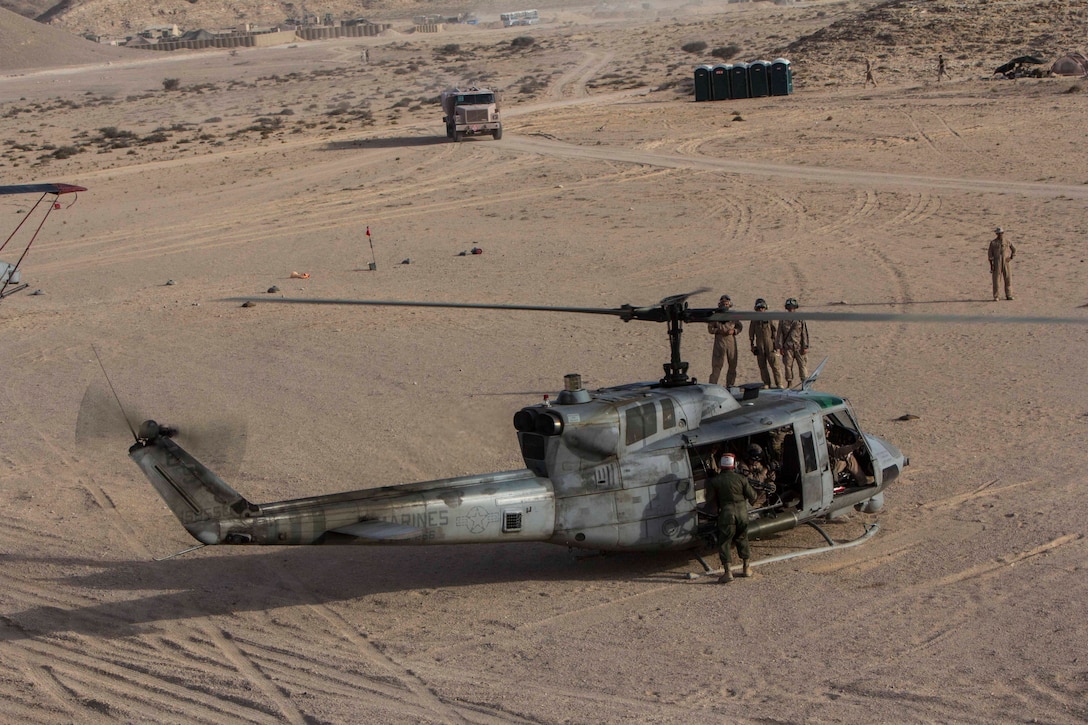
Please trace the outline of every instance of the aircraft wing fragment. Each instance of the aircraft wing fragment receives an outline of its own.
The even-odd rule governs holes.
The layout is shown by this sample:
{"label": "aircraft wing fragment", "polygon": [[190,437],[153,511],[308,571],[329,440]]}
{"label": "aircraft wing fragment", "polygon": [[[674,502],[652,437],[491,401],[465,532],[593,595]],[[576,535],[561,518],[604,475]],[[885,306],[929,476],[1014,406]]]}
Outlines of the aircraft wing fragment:
{"label": "aircraft wing fragment", "polygon": [[87,190],[85,187],[63,183],[43,183],[39,184],[5,185],[0,185],[0,195],[20,194],[29,193],[52,193],[57,194],[74,193]]}

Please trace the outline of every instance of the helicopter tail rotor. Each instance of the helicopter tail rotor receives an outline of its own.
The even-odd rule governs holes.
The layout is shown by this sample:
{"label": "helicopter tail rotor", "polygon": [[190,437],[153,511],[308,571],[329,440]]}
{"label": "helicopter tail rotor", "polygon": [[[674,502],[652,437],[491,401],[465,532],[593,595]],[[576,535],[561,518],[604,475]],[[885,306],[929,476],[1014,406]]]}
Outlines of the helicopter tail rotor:
{"label": "helicopter tail rotor", "polygon": [[140,439],[129,449],[129,456],[135,462],[189,533],[203,545],[230,543],[246,543],[252,538],[242,530],[248,528],[245,521],[259,512],[259,508],[247,500],[227,484],[214,472],[190,454],[171,438],[177,431],[147,419],[139,427]]}
{"label": "helicopter tail rotor", "polygon": [[[182,426],[167,425],[154,420],[142,410],[125,405],[116,391],[96,348],[92,348],[103,374],[101,379],[96,378],[86,389],[78,411],[75,429],[75,441],[82,446],[93,445],[102,440],[113,441],[127,430],[137,445],[161,437],[175,439],[180,444],[198,451],[207,463],[229,476],[237,475],[245,451],[246,425],[237,419],[199,422]],[[205,419],[204,411],[194,411],[186,404],[182,420]]]}

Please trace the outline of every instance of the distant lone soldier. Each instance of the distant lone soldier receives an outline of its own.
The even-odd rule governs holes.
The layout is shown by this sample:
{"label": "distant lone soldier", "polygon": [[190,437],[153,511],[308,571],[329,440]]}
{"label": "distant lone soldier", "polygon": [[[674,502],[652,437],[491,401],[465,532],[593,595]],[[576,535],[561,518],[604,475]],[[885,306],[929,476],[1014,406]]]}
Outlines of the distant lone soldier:
{"label": "distant lone soldier", "polygon": [[[780,322],[777,333],[775,348],[781,353],[787,389],[793,386],[793,369],[796,364],[802,382],[808,377],[807,360],[807,352],[809,348],[809,335],[806,323],[802,320],[791,320],[787,319]],[[799,308],[799,304],[795,297],[786,299],[785,308],[788,312],[792,312]]]}
{"label": "distant lone soldier", "polygon": [[731,548],[734,544],[742,561],[742,577],[750,577],[750,548],[747,536],[748,528],[748,504],[756,502],[757,494],[746,477],[735,471],[736,462],[733,454],[723,454],[719,462],[720,471],[706,480],[706,499],[708,503],[716,504],[718,509],[717,525],[718,549],[724,572],[718,579],[718,583],[730,583],[734,578],[731,569]]}
{"label": "distant lone soldier", "polygon": [[938,58],[937,77],[937,82],[939,83],[942,77],[948,79],[949,77],[946,68],[945,60],[943,54],[939,54]]}
{"label": "distant lone soldier", "polygon": [[[736,380],[738,357],[736,337],[743,329],[743,325],[740,321],[708,322],[708,333],[715,335],[712,358],[712,369],[709,381],[712,385],[718,383],[723,365],[728,362],[726,381],[726,387],[732,387]],[[732,306],[731,298],[727,295],[722,295],[719,301],[718,311],[728,311]]]}
{"label": "distant lone soldier", "polygon": [[999,278],[1003,278],[1005,296],[1007,300],[1013,300],[1011,289],[1011,264],[1016,252],[1015,246],[1004,239],[1004,230],[998,226],[994,231],[996,237],[989,243],[988,256],[992,279],[993,300],[998,301]]}
{"label": "distant lone soldier", "polygon": [[[756,356],[761,378],[766,387],[782,388],[782,374],[778,356],[775,351],[775,341],[777,330],[776,324],[770,320],[750,321],[749,328],[749,335],[752,354]],[[762,297],[756,300],[754,308],[756,312],[767,312],[767,303]]]}
{"label": "distant lone soldier", "polygon": [[873,75],[871,63],[869,59],[866,59],[865,62],[866,66],[865,71],[865,79],[863,87],[867,87],[870,82],[872,83],[874,88],[878,85],[877,84]]}

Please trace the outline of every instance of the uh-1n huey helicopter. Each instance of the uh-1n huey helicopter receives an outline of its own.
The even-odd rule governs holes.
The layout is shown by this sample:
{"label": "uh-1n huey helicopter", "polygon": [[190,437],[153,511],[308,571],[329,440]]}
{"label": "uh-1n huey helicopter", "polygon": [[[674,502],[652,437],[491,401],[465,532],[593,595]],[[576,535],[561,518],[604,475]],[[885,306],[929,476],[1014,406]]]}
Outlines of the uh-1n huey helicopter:
{"label": "uh-1n huey helicopter", "polygon": [[[655,551],[702,547],[712,533],[714,512],[705,510],[704,487],[717,455],[730,451],[743,455],[753,443],[763,447],[777,473],[777,483],[751,511],[749,537],[758,538],[857,509],[874,514],[883,507],[883,491],[901,475],[909,460],[893,443],[862,431],[847,399],[811,389],[823,364],[797,389],[765,389],[758,383],[730,389],[690,378],[679,351],[683,324],[731,320],[930,321],[1027,322],[1022,318],[822,312],[732,312],[714,308],[691,308],[686,300],[695,292],[672,296],[646,307],[590,308],[494,304],[348,300],[263,299],[280,303],[460,308],[612,315],[626,321],[666,322],[671,354],[660,380],[586,390],[577,374],[568,375],[556,398],[522,408],[512,419],[525,467],[515,470],[388,486],[260,504],[249,501],[171,439],[178,431],[149,419],[137,427],[129,454],[198,544],[187,551],[213,544],[255,545],[366,544],[446,544],[538,541],[601,551]],[[845,443],[854,450],[853,475],[837,475],[832,451]],[[1047,321],[1085,323],[1079,318],[1053,318]]]}

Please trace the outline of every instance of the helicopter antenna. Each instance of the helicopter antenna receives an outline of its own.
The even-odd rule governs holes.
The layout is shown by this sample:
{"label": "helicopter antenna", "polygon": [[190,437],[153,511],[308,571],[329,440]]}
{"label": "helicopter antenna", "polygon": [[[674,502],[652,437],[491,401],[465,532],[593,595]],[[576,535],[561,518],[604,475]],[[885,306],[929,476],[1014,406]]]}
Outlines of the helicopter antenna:
{"label": "helicopter antenna", "polygon": [[95,346],[93,344],[92,349],[99,364],[111,392],[122,414],[135,441],[139,443],[139,438],[134,430],[121,401],[113,385],[109,378],[105,367],[102,362]]}
{"label": "helicopter antenna", "polygon": [[801,389],[804,391],[809,391],[816,380],[829,360],[829,356],[824,358],[811,374],[802,382]]}

